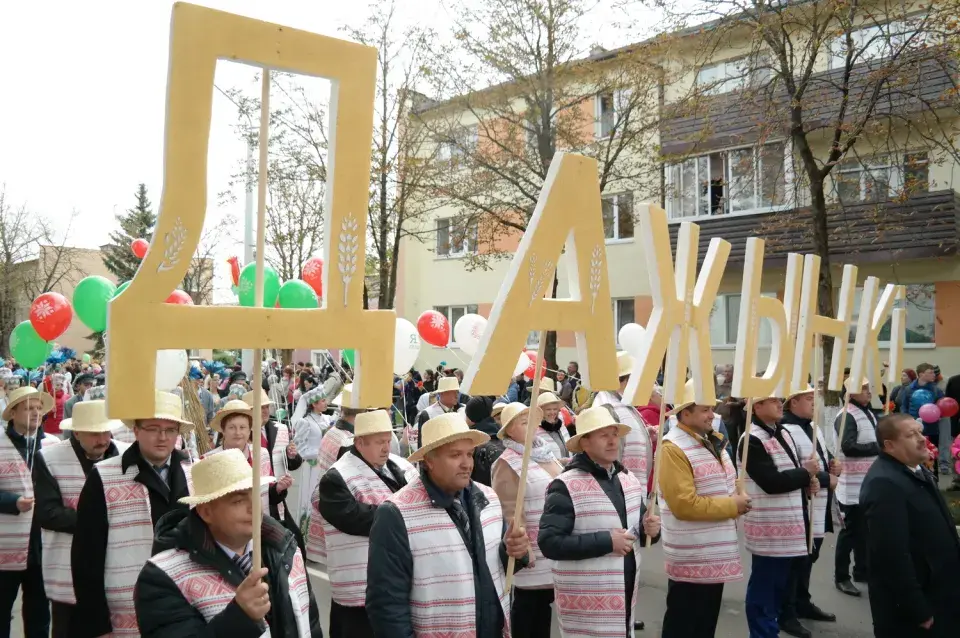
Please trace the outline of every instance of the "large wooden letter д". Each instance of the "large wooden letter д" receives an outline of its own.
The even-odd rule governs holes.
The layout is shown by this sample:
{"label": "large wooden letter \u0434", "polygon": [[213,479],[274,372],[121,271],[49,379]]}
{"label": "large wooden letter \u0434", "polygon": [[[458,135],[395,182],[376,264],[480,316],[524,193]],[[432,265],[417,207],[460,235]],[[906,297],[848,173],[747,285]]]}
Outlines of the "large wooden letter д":
{"label": "large wooden letter \u0434", "polygon": [[[618,386],[612,314],[596,161],[578,155],[558,153],[553,159],[535,210],[492,309],[488,326],[464,378],[464,392],[475,395],[499,395],[505,391],[530,330],[565,330],[574,332],[583,383],[594,390],[615,390]],[[565,244],[565,263],[570,297],[566,299],[544,299],[544,295],[552,286],[555,270]]]}
{"label": "large wooden letter \u0434", "polygon": [[[161,349],[338,347],[357,349],[354,407],[390,405],[395,312],[362,310],[362,291],[377,50],[369,47],[179,2],[173,6],[165,135],[164,188],[153,244],[129,287],[109,304],[107,364],[111,380],[108,407],[111,418],[134,419],[152,413],[156,351]],[[331,171],[327,184],[325,262],[325,308],[312,310],[172,305],[163,302],[183,279],[198,243],[206,211],[207,162],[215,68],[218,59],[239,60],[253,65],[331,79],[331,135],[329,152]]]}

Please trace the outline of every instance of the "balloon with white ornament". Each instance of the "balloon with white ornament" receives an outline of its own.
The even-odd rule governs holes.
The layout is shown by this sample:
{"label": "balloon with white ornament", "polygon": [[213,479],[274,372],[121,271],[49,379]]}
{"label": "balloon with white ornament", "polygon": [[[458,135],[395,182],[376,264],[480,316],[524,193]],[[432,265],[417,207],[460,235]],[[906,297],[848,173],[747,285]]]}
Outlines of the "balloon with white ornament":
{"label": "balloon with white ornament", "polygon": [[186,350],[158,350],[156,358],[155,381],[155,389],[168,392],[177,387],[188,370],[189,358]]}
{"label": "balloon with white ornament", "polygon": [[487,320],[479,314],[466,314],[456,322],[454,329],[454,340],[459,348],[467,354],[473,356],[477,351],[479,347],[479,342],[486,328]]}

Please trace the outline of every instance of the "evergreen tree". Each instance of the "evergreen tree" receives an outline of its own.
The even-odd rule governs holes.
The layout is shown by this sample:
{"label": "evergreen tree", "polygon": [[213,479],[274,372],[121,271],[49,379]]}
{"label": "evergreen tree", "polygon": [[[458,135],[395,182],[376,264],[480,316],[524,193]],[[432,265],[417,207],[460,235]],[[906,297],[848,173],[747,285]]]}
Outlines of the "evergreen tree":
{"label": "evergreen tree", "polygon": [[134,276],[140,264],[140,259],[135,256],[131,249],[131,244],[135,239],[142,238],[150,242],[157,219],[156,214],[151,210],[152,204],[148,198],[145,184],[140,183],[136,193],[136,205],[125,213],[116,217],[121,230],[112,232],[110,238],[111,243],[103,248],[103,257],[106,268],[117,277],[118,283],[131,280]]}

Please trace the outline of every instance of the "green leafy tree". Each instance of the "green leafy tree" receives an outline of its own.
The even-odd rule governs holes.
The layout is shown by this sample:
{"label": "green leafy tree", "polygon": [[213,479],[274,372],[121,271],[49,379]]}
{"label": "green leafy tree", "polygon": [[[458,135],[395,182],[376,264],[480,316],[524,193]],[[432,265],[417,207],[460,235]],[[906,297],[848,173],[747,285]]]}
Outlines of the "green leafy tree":
{"label": "green leafy tree", "polygon": [[132,280],[138,269],[140,264],[140,259],[135,256],[131,249],[131,244],[135,239],[142,238],[149,242],[152,238],[153,231],[157,220],[156,214],[152,211],[152,205],[148,197],[145,184],[140,183],[137,190],[135,206],[116,218],[120,226],[120,230],[112,232],[110,236],[110,243],[103,248],[103,257],[106,268],[117,277],[120,282]]}

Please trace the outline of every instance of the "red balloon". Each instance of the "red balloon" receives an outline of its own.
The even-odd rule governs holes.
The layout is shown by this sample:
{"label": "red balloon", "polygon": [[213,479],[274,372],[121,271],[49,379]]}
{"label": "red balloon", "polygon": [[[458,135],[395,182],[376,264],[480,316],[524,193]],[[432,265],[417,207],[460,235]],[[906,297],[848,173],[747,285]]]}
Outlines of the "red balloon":
{"label": "red balloon", "polygon": [[149,248],[149,243],[145,239],[139,238],[134,240],[131,244],[131,249],[134,254],[137,258],[142,259],[146,256]]}
{"label": "red balloon", "polygon": [[[532,380],[534,377],[535,366],[537,357],[537,353],[533,351],[525,350],[524,353],[530,360],[530,362],[523,374],[527,379]],[[544,359],[541,364],[538,378],[543,378],[546,371],[546,364]]]}
{"label": "red balloon", "polygon": [[32,302],[29,315],[31,324],[41,338],[46,341],[51,341],[61,336],[68,329],[73,317],[73,311],[69,301],[62,294],[54,292],[47,292],[40,295]]}
{"label": "red balloon", "polygon": [[944,397],[937,402],[937,405],[940,409],[942,417],[953,417],[960,412],[960,404],[954,399],[950,397]]}
{"label": "red balloon", "polygon": [[318,297],[322,297],[322,286],[323,260],[320,258],[310,258],[304,264],[302,270],[301,279],[313,288]]}
{"label": "red balloon", "polygon": [[417,321],[417,329],[420,336],[423,340],[432,345],[439,347],[447,346],[450,340],[450,325],[446,316],[434,310],[427,310],[420,315]]}
{"label": "red balloon", "polygon": [[194,305],[192,297],[184,291],[179,289],[173,291],[164,303],[182,305]]}

